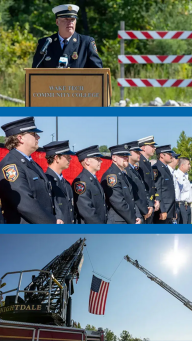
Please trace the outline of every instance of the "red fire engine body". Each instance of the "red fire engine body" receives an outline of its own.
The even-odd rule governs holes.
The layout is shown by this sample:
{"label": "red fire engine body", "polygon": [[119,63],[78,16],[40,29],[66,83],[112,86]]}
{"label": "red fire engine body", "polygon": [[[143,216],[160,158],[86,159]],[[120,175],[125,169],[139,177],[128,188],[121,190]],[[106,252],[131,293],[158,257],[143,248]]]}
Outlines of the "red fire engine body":
{"label": "red fire engine body", "polygon": [[52,325],[48,325],[29,323],[8,321],[0,320],[0,341],[14,341],[18,340],[25,341],[42,341],[46,340],[53,341],[104,341],[104,333],[102,329],[98,329],[98,331],[90,331],[83,329],[58,326]]}

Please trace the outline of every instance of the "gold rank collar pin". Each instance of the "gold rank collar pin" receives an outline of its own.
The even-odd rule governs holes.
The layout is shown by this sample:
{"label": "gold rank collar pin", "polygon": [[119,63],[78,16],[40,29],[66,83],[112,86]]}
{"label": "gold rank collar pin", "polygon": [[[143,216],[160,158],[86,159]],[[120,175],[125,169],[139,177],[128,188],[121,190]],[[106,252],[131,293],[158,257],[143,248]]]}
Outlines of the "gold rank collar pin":
{"label": "gold rank collar pin", "polygon": [[56,41],[57,41],[57,37],[53,40]]}
{"label": "gold rank collar pin", "polygon": [[76,42],[78,40],[75,38],[73,38],[73,41]]}

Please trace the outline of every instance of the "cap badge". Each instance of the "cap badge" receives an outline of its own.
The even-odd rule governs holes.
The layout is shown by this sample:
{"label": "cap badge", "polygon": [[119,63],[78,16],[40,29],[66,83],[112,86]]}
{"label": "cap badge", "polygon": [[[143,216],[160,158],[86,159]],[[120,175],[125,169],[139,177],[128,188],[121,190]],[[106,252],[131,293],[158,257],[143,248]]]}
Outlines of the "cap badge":
{"label": "cap badge", "polygon": [[126,143],[124,146],[125,149],[128,149],[128,145]]}
{"label": "cap badge", "polygon": [[72,6],[68,6],[68,10],[71,11],[72,10]]}
{"label": "cap badge", "polygon": [[77,52],[73,52],[72,57],[74,60],[78,59],[78,55]]}

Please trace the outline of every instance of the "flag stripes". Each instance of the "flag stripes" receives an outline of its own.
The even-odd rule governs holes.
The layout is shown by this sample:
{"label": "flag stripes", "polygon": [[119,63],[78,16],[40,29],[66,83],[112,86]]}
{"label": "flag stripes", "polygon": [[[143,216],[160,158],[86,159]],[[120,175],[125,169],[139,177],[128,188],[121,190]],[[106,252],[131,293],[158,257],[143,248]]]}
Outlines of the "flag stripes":
{"label": "flag stripes", "polygon": [[[93,314],[102,315],[104,315],[108,291],[109,287],[109,283],[101,280],[97,278],[97,277],[93,275],[92,283],[90,292],[89,301],[89,307],[88,311]],[[95,281],[97,281],[97,288],[94,287]]]}

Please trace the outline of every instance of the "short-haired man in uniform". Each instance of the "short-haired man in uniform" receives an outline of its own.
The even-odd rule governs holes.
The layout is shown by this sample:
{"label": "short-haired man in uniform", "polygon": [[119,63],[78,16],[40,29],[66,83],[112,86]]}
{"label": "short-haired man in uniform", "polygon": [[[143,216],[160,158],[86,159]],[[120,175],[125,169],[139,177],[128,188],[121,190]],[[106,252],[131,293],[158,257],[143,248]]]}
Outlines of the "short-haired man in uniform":
{"label": "short-haired man in uniform", "polygon": [[178,224],[180,220],[180,209],[179,205],[180,197],[180,191],[178,182],[177,182],[175,170],[176,166],[178,166],[179,161],[178,157],[182,154],[176,154],[174,151],[172,155],[172,160],[168,165],[168,167],[173,177],[174,186],[175,190],[176,204],[177,222]]}
{"label": "short-haired man in uniform", "polygon": [[112,164],[109,168],[103,175],[101,180],[101,184],[104,190],[106,198],[108,209],[108,224],[141,224],[142,220],[142,216],[139,211],[139,210],[134,201],[132,186],[127,175],[126,169],[128,166],[128,157],[130,154],[127,143],[126,144],[118,145],[109,148],[112,158]]}
{"label": "short-haired man in uniform", "polygon": [[[154,140],[154,136],[147,136],[149,137],[145,137],[138,140],[139,147],[142,149],[140,158],[138,171],[140,175],[144,182],[147,193],[147,195],[150,199],[149,203],[149,207],[153,207],[154,211],[159,210],[159,201],[160,199],[158,193],[156,193],[156,191],[153,172],[151,164],[149,160],[154,154],[156,149],[156,145],[157,145]],[[153,220],[154,212],[153,212],[150,217],[145,220],[146,224],[152,224]]]}
{"label": "short-haired man in uniform", "polygon": [[82,172],[76,178],[73,182],[72,187],[74,192],[75,210],[77,214],[77,219],[78,223],[93,224],[105,224],[107,221],[107,211],[104,192],[96,176],[96,172],[100,170],[101,164],[101,156],[98,145],[95,145],[76,152],[76,154],[83,168]]}
{"label": "short-haired man in uniform", "polygon": [[156,211],[154,215],[154,223],[161,224],[171,224],[176,217],[175,191],[174,186],[173,177],[167,165],[172,162],[172,156],[173,152],[170,145],[163,145],[156,148],[157,161],[153,167],[155,182],[156,188],[160,198],[160,207],[159,211]]}
{"label": "short-haired man in uniform", "polygon": [[[54,7],[52,10],[55,15],[56,19],[56,24],[58,27],[58,33],[53,34],[48,38],[46,37],[39,40],[38,43],[37,49],[34,56],[32,68],[36,68],[38,66],[42,68],[57,68],[59,64],[60,57],[67,56],[68,62],[68,67],[73,68],[102,68],[102,62],[98,54],[96,44],[94,38],[76,33],[75,31],[77,19],[77,15],[79,8],[78,6],[71,4],[65,4]],[[44,59],[40,62],[43,56],[42,49],[48,40],[51,41],[47,49],[47,52]]]}
{"label": "short-haired man in uniform", "polygon": [[139,148],[138,141],[131,141],[133,142],[128,142],[127,144],[131,153],[129,157],[129,164],[127,168],[126,167],[127,174],[131,179],[131,184],[132,184],[134,200],[138,207],[140,212],[143,217],[145,222],[147,218],[149,218],[153,212],[153,207],[149,206],[151,201],[147,193],[144,182],[135,166],[136,163],[140,161],[140,152],[143,150]]}
{"label": "short-haired man in uniform", "polygon": [[[2,209],[4,212],[4,216],[6,223],[17,224],[29,223],[30,224],[52,224],[56,223],[56,218],[53,214],[53,206],[50,186],[46,176],[40,166],[31,158],[31,154],[38,149],[38,141],[40,136],[37,134],[43,132],[36,128],[34,117],[28,117],[5,124],[1,127],[5,132],[6,136],[5,147],[10,151],[3,159],[0,163],[0,196],[2,204]],[[57,223],[61,223],[59,220]]]}
{"label": "short-haired man in uniform", "polygon": [[75,153],[70,150],[69,145],[69,141],[67,140],[65,141],[60,141],[52,142],[44,146],[43,147],[46,153],[46,158],[48,163],[48,167],[46,173],[45,173],[51,185],[52,189],[52,193],[54,204],[55,210],[55,214],[57,219],[61,219],[65,224],[72,224],[75,222],[74,213],[74,205],[73,192],[70,183],[62,176],[62,171],[68,168],[70,164],[71,159],[71,155],[75,155]]}
{"label": "short-haired man in uniform", "polygon": [[190,182],[188,176],[188,171],[189,173],[191,167],[189,158],[185,157],[180,157],[179,160],[178,168],[175,172],[175,176],[179,187],[176,193],[176,199],[180,209],[180,215],[179,224],[191,224],[191,212],[192,194],[192,190]]}

